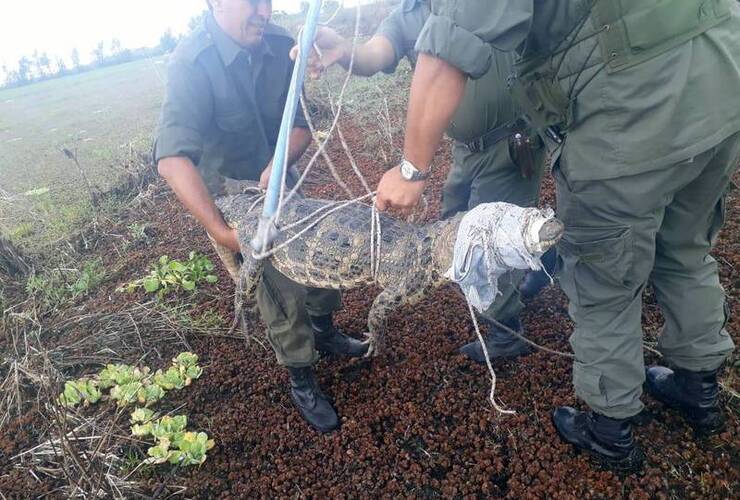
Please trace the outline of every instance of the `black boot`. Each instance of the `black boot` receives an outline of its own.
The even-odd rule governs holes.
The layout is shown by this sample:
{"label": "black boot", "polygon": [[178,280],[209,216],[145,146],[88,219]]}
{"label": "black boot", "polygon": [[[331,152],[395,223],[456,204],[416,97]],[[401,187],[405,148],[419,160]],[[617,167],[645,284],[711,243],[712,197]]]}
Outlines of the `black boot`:
{"label": "black boot", "polygon": [[520,297],[529,299],[535,296],[545,287],[550,284],[550,277],[554,272],[557,259],[557,252],[555,247],[552,247],[540,258],[544,269],[537,271],[530,271],[526,273],[519,286]]}
{"label": "black boot", "polygon": [[[531,350],[528,344],[519,338],[499,328],[495,325],[484,319],[482,321],[489,324],[488,333],[483,337],[488,351],[489,359],[513,358],[522,355],[530,354]],[[461,347],[458,352],[467,356],[474,361],[480,364],[485,364],[485,357],[480,342],[476,340]],[[522,331],[521,323],[517,317],[500,322],[515,331],[520,332]]]}
{"label": "black boot", "polygon": [[318,386],[312,367],[295,368],[289,367],[291,386],[291,398],[304,419],[313,427],[323,433],[329,432],[339,427],[339,420],[335,410]]}
{"label": "black boot", "polygon": [[631,473],[639,471],[642,467],[645,458],[642,449],[634,442],[631,419],[614,419],[592,412],[582,412],[570,407],[565,406],[556,408],[552,415],[553,424],[561,438],[578,449],[587,451],[602,465],[615,471],[625,473]]}
{"label": "black boot", "polygon": [[654,397],[669,407],[677,409],[700,437],[718,433],[725,428],[725,420],[718,404],[719,385],[717,381],[717,370],[712,371],[694,372],[682,369],[673,370],[659,365],[646,369],[646,381],[647,391]]}
{"label": "black boot", "polygon": [[316,349],[320,352],[326,354],[342,355],[352,357],[362,357],[368,352],[369,344],[348,336],[343,333],[334,326],[333,322],[332,313],[322,316],[309,316],[310,322],[314,332]]}

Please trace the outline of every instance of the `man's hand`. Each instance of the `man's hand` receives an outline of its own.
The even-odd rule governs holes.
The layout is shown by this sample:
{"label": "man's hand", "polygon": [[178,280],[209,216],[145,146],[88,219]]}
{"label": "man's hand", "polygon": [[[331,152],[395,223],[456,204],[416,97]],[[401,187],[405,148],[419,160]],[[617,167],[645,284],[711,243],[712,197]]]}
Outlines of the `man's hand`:
{"label": "man's hand", "polygon": [[259,184],[260,189],[267,189],[269,182],[273,164],[272,159],[268,165],[263,171],[260,177]]}
{"label": "man's hand", "polygon": [[228,228],[227,230],[215,235],[212,235],[213,238],[218,244],[227,248],[235,253],[240,253],[241,249],[239,244],[237,230],[232,228]]}
{"label": "man's hand", "polygon": [[384,211],[390,208],[398,209],[402,214],[410,214],[419,202],[425,188],[426,181],[407,181],[401,176],[400,165],[386,172],[381,179],[378,185],[377,194],[375,204],[379,211]]}
{"label": "man's hand", "polygon": [[[351,46],[348,51],[348,42],[335,31],[327,27],[319,27],[317,30],[314,43],[314,47],[311,51],[307,64],[307,70],[310,77],[314,79],[319,78],[326,69],[337,62],[349,61]],[[299,44],[291,49],[290,55],[291,59],[296,60],[300,50]],[[318,48],[320,55],[316,50]]]}

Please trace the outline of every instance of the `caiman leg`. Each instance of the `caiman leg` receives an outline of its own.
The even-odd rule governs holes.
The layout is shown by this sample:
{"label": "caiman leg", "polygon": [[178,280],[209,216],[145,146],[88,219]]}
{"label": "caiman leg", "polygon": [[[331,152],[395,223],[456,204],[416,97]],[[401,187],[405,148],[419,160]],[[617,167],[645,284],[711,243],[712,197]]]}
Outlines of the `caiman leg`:
{"label": "caiman leg", "polygon": [[248,254],[244,254],[244,259],[236,285],[235,300],[235,314],[234,321],[230,330],[230,334],[234,332],[240,323],[245,336],[249,335],[247,322],[244,311],[244,303],[247,303],[248,309],[256,303],[256,290],[262,278],[263,265],[263,261],[255,259]]}
{"label": "caiman leg", "polygon": [[387,326],[387,320],[391,313],[403,306],[413,306],[426,296],[432,287],[432,282],[414,276],[403,280],[394,287],[389,287],[380,292],[374,301],[369,312],[367,341],[369,348],[366,357],[377,355],[384,342]]}

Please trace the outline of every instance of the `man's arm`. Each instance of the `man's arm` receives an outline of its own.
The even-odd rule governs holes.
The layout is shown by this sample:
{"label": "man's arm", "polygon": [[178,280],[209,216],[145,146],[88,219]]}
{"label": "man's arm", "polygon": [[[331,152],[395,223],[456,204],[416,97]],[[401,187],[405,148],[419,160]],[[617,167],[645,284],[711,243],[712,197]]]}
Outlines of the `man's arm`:
{"label": "man's arm", "polygon": [[158,163],[158,172],[163,177],[185,207],[199,222],[214,239],[219,244],[227,247],[235,252],[240,252],[236,230],[229,227],[223,219],[199,173],[189,158],[185,157],[168,157],[161,159]]}
{"label": "man's arm", "polygon": [[[311,141],[311,135],[309,129],[301,127],[294,127],[291,132],[289,142],[289,148],[287,157],[286,168],[296,163],[307,149]],[[266,189],[268,185],[270,176],[272,171],[273,161],[271,160],[267,167],[263,171],[260,178],[259,185],[261,188]]]}
{"label": "man's arm", "polygon": [[[465,74],[455,67],[441,59],[422,53],[419,57],[412,82],[405,135],[404,157],[422,172],[427,172],[443,135],[463,97],[466,79]],[[380,211],[390,208],[396,208],[406,213],[410,212],[419,202],[425,186],[425,181],[407,181],[401,177],[400,168],[395,167],[384,174],[378,186],[376,205]]]}
{"label": "man's arm", "polygon": [[[345,70],[349,70],[352,53],[352,42],[344,38],[331,28],[321,26],[317,31],[313,49],[309,57],[308,66],[309,77],[318,78],[324,70],[334,64],[340,64]],[[395,51],[391,43],[385,36],[375,35],[370,40],[355,47],[354,61],[352,63],[352,73],[361,76],[371,76],[393,65],[396,59]],[[298,54],[299,46],[294,46],[290,54],[294,61]],[[321,55],[315,52],[317,47]]]}
{"label": "man's arm", "polygon": [[[431,5],[431,13],[420,33],[415,48],[420,55],[412,82],[404,148],[405,157],[421,171],[427,171],[442,135],[462,99],[466,77],[479,78],[490,68],[493,47],[503,50],[513,50],[524,42],[532,23],[533,0],[524,0],[492,2],[488,0],[470,0],[463,2],[452,0],[435,0]],[[384,174],[378,187],[377,202],[378,208],[395,207],[407,212],[418,203],[423,191],[423,182],[405,183],[396,168]]]}

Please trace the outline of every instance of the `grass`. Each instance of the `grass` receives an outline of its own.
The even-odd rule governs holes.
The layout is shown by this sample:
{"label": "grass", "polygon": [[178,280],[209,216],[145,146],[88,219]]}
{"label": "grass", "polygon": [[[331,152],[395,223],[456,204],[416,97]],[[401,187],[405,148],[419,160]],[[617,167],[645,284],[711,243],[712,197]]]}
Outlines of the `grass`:
{"label": "grass", "polygon": [[32,273],[26,283],[26,291],[28,295],[36,298],[48,309],[54,309],[66,302],[90,293],[105,279],[106,271],[99,258],[82,263],[80,269],[60,268],[52,269],[40,274]]}
{"label": "grass", "polygon": [[166,76],[166,61],[162,57],[138,61],[16,88],[0,90],[0,176],[3,192],[17,198],[0,205],[0,231],[16,241],[28,245],[53,241],[66,235],[82,221],[91,219],[91,210],[87,188],[78,169],[62,152],[62,147],[76,152],[81,167],[93,186],[103,191],[115,186],[122,172],[119,165],[132,150],[144,152],[150,148],[163,96]]}

